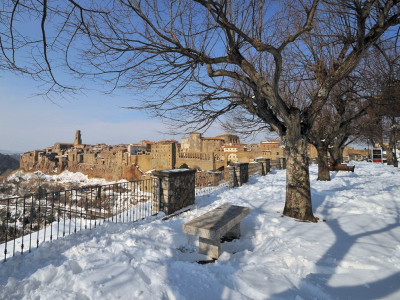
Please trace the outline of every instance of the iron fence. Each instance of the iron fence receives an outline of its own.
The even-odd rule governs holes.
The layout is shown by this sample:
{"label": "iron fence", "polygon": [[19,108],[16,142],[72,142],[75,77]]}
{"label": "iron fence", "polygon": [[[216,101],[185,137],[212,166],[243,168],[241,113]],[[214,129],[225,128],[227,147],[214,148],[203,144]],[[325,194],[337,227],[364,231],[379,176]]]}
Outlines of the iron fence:
{"label": "iron fence", "polygon": [[262,175],[263,173],[263,167],[262,163],[258,162],[251,162],[253,163],[249,163],[248,168],[248,172],[249,176],[256,175]]}
{"label": "iron fence", "polygon": [[83,229],[92,229],[105,222],[133,222],[157,214],[159,210],[159,193],[156,182],[157,178],[105,185],[90,186],[74,189],[48,193],[41,193],[6,199],[0,199],[0,253],[4,253],[4,262],[10,256],[19,252],[22,254],[26,251],[30,252],[32,248],[37,247],[46,240],[51,241],[77,232]]}
{"label": "iron fence", "polygon": [[196,172],[195,177],[195,195],[198,196],[206,195],[218,190],[230,187],[230,180],[229,169],[227,168],[222,171],[200,171]]}

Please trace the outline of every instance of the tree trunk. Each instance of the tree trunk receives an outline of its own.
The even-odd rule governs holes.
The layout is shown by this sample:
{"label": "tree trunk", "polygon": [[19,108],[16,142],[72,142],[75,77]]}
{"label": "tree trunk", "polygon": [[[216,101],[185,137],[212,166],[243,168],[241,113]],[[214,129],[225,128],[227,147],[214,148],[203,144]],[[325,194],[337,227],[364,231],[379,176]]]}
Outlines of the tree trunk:
{"label": "tree trunk", "polygon": [[318,147],[317,146],[318,158],[318,176],[317,180],[324,181],[331,181],[330,174],[328,163],[328,154],[327,156],[328,151],[327,147],[322,146]]}
{"label": "tree trunk", "polygon": [[[391,163],[390,165],[395,165],[395,161],[397,163],[396,151],[395,147],[396,137],[395,133],[397,129],[397,126],[391,128],[389,140],[389,150],[391,154]],[[388,157],[388,163],[389,161],[389,155]],[[389,165],[389,163],[387,164]]]}
{"label": "tree trunk", "polygon": [[391,149],[390,149],[386,151],[387,155],[387,165],[393,165],[394,161],[393,157],[393,153]]}
{"label": "tree trunk", "polygon": [[383,146],[383,147],[386,152],[387,165],[393,165],[393,148],[390,144],[390,142],[388,146]]}
{"label": "tree trunk", "polygon": [[343,159],[344,145],[342,148],[342,145],[339,149],[339,159],[340,163],[339,161],[338,164],[343,163],[344,159]]}
{"label": "tree trunk", "polygon": [[287,161],[286,176],[286,198],[285,207],[283,213],[286,216],[292,217],[300,220],[316,222],[319,219],[314,217],[312,210],[311,194],[310,189],[309,170],[307,150],[307,143],[304,137],[296,136],[289,137],[286,141],[285,149]]}
{"label": "tree trunk", "polygon": [[343,161],[343,147],[341,147],[339,143],[336,144],[334,143],[332,148],[329,149],[329,151],[331,158],[332,165],[336,166],[334,165],[341,164]]}

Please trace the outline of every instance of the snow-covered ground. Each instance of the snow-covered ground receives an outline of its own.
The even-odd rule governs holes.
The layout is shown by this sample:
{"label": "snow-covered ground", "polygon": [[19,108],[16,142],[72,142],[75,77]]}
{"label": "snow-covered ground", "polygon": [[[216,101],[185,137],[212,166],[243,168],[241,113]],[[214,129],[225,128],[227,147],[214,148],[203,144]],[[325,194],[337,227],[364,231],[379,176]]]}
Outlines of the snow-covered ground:
{"label": "snow-covered ground", "polygon": [[[102,178],[89,178],[88,175],[78,172],[74,173],[69,171],[63,171],[62,173],[54,175],[45,174],[39,171],[33,172],[28,172],[18,171],[10,175],[7,179],[8,181],[19,180],[20,178],[23,180],[28,181],[32,179],[36,179],[40,177],[43,182],[55,182],[63,184],[68,183],[70,184],[73,183],[81,185],[102,185],[114,183],[115,182],[109,182]],[[126,182],[126,180],[122,180],[119,182]],[[40,174],[39,176],[35,174]]]}
{"label": "snow-covered ground", "polygon": [[[165,221],[159,216],[136,223],[120,224],[107,223],[91,231],[87,230],[51,243],[46,242],[29,254],[19,255],[0,265],[0,299],[234,299],[400,299],[400,173],[396,168],[372,163],[356,163],[355,173],[341,172],[332,174],[332,182],[316,182],[316,165],[311,166],[311,181],[314,212],[322,220],[317,223],[304,223],[280,215],[284,205],[285,185],[285,171],[277,171],[264,177],[258,176],[251,178],[249,183],[239,188],[224,190],[208,196],[197,197],[195,205],[188,211]],[[222,255],[215,263],[202,265],[196,262],[208,258],[197,253],[197,239],[187,237],[182,231],[182,224],[224,203],[248,206],[252,212],[241,222],[241,238],[222,245]]]}

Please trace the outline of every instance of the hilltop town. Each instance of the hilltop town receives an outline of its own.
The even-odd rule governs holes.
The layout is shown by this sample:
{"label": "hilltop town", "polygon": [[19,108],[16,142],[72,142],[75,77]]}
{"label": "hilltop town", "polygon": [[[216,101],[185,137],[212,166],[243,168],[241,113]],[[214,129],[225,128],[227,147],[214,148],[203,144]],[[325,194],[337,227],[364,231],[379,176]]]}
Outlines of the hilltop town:
{"label": "hilltop town", "polygon": [[[53,146],[40,150],[36,150],[22,154],[20,162],[20,169],[30,172],[39,170],[49,174],[58,174],[65,170],[73,172],[80,172],[91,177],[99,177],[108,180],[118,180],[122,179],[131,180],[140,179],[152,170],[172,169],[184,167],[200,170],[220,170],[224,168],[231,162],[251,162],[258,158],[267,158],[273,161],[284,156],[284,149],[279,140],[272,140],[251,144],[242,143],[237,135],[229,134],[220,135],[215,137],[204,137],[199,133],[192,132],[186,137],[182,138],[180,143],[175,140],[164,140],[156,142],[144,140],[136,144],[108,145],[104,144],[88,145],[83,143],[80,130],[76,130],[74,143],[57,143]],[[343,156],[353,159],[366,159],[367,152],[347,147]],[[315,148],[309,145],[308,153],[311,161],[316,159],[317,155]]]}

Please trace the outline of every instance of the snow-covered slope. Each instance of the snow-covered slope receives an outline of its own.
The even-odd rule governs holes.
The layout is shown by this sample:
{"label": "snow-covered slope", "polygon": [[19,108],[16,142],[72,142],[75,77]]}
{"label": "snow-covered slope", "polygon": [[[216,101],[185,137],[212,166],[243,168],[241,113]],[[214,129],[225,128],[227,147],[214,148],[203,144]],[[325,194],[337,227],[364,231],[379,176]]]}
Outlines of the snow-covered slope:
{"label": "snow-covered slope", "polygon": [[[278,171],[263,177],[251,177],[249,184],[208,196],[197,197],[192,210],[163,222],[160,216],[142,222],[127,224],[106,224],[92,231],[84,231],[52,243],[46,243],[29,254],[15,257],[0,265],[0,299],[241,299],[400,299],[400,173],[396,168],[368,163],[356,163],[355,173],[332,173],[332,182],[316,182],[316,166],[311,166],[311,184],[315,214],[322,220],[316,224],[299,222],[293,219],[281,216],[285,191],[285,171]],[[251,207],[251,212],[242,222],[240,239],[222,245],[222,256],[213,264],[200,265],[196,262],[208,258],[197,253],[197,239],[187,237],[182,231],[182,224],[224,203],[229,203]]]}
{"label": "snow-covered slope", "polygon": [[[12,181],[18,179],[18,177],[26,181],[28,181],[32,179],[36,179],[38,177],[34,174],[39,172],[42,182],[56,182],[64,184],[69,183],[73,183],[81,185],[103,185],[113,183],[101,178],[89,178],[88,175],[78,172],[71,172],[67,170],[59,174],[55,175],[51,175],[45,174],[39,171],[35,172],[26,172],[20,171],[9,176],[6,180]],[[121,180],[122,182],[127,180]]]}

